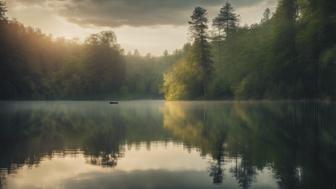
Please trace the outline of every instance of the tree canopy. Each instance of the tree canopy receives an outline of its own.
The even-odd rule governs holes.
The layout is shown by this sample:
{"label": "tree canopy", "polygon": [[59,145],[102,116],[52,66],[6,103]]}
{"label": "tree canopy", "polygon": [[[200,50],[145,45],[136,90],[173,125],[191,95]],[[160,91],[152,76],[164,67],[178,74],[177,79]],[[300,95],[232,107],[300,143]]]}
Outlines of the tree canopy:
{"label": "tree canopy", "polygon": [[154,57],[150,55],[143,56],[136,50],[132,53],[126,53],[118,43],[117,38],[113,31],[104,31],[90,36],[83,42],[52,37],[43,33],[37,28],[27,27],[17,21],[8,19],[6,15],[7,9],[4,1],[0,0],[0,99],[81,99],[134,98],[165,98],[169,100],[222,99],[336,99],[336,3],[332,0],[280,0],[274,12],[267,8],[264,13],[260,12],[261,19],[259,23],[248,26],[240,26],[239,17],[231,3],[226,1],[210,25],[206,8],[196,7],[192,13],[189,23],[189,31],[191,39],[183,48],[172,53],[164,52],[162,56]]}
{"label": "tree canopy", "polygon": [[234,9],[230,2],[227,1],[224,6],[220,9],[220,11],[217,16],[213,20],[213,26],[217,29],[218,33],[218,38],[219,36],[222,40],[223,37],[227,37],[233,32],[237,29],[239,21],[239,17],[234,11]]}
{"label": "tree canopy", "polygon": [[[336,25],[335,18],[336,13],[334,8],[336,3],[331,0],[318,1],[312,0],[281,0],[273,14],[268,7],[264,12],[260,23],[247,26],[239,27],[239,17],[235,12],[233,6],[227,1],[213,20],[214,31],[218,33],[208,45],[211,52],[210,56],[212,63],[212,72],[206,85],[205,99],[304,99],[334,99],[336,94],[336,61],[335,50],[336,42],[334,33]],[[167,75],[180,75],[193,81],[198,81],[196,76],[186,68],[177,70],[175,66]],[[170,83],[171,79],[167,79],[166,85],[176,85],[170,88],[182,89],[178,85],[182,85],[183,90],[197,84],[191,81],[189,85],[180,81]],[[200,56],[196,50],[185,54],[184,62],[193,62],[187,57]],[[173,90],[166,90],[166,97],[176,96],[175,99],[180,99]],[[190,70],[195,69],[189,65]]]}

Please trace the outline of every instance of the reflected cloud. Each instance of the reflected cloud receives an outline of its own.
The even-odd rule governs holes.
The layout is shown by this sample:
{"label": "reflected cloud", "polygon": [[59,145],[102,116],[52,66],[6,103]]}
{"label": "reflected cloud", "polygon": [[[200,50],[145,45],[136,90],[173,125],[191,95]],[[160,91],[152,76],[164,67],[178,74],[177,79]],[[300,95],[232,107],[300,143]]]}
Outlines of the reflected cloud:
{"label": "reflected cloud", "polygon": [[[309,186],[326,188],[333,185],[333,178],[336,173],[336,168],[333,162],[336,157],[335,146],[336,120],[335,116],[336,108],[335,104],[314,103],[269,102],[175,102],[148,101],[135,101],[131,102],[123,102],[116,107],[103,102],[0,102],[0,146],[1,150],[0,161],[0,185],[5,188],[35,188],[43,185],[49,188],[76,188],[80,187],[103,188],[114,186],[124,188],[176,187],[193,188],[197,187],[212,188],[218,185],[233,188],[305,188]],[[38,181],[43,176],[44,180]]]}

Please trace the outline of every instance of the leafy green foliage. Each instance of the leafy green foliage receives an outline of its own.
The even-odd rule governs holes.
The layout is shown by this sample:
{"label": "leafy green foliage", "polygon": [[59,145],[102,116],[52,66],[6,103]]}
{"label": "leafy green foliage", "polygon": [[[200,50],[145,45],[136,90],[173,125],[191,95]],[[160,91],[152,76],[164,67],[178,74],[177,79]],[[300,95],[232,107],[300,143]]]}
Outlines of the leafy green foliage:
{"label": "leafy green foliage", "polygon": [[8,20],[5,15],[6,9],[1,0],[0,13],[4,13],[1,17],[4,22],[0,22],[0,93],[0,99],[96,99],[119,98],[162,98],[161,88],[163,81],[163,73],[175,62],[183,55],[182,51],[177,51],[171,54],[166,51],[163,57],[140,56],[138,52],[131,54],[125,55],[123,50],[117,42],[117,39],[114,33],[110,31],[106,31],[89,36],[84,43],[75,40],[55,39],[51,36],[47,36],[37,29],[26,27],[16,21]]}
{"label": "leafy green foliage", "polygon": [[162,90],[163,76],[166,71],[171,65],[180,59],[184,55],[183,50],[182,50],[169,54],[166,50],[163,57],[140,56],[136,51],[135,53],[126,55],[126,80],[124,84],[121,89],[121,96],[128,98],[148,98],[155,99],[162,98]]}
{"label": "leafy green foliage", "polygon": [[192,40],[191,44],[186,44],[184,48],[171,54],[165,51],[162,57],[142,56],[137,52],[125,54],[117,42],[115,34],[111,31],[103,32],[89,36],[85,42],[81,43],[75,40],[55,39],[51,36],[43,34],[40,30],[24,26],[16,21],[10,20],[6,17],[6,7],[4,2],[0,0],[0,99],[95,99],[118,98],[163,98],[163,93],[167,100],[210,99],[334,99],[336,95],[336,2],[331,0],[280,0],[276,12],[266,9],[260,23],[249,26],[239,27],[239,17],[234,11],[234,7],[228,2],[221,8],[217,17],[213,19],[214,32],[219,32],[213,38],[209,38],[207,10],[201,7],[196,7],[189,23]]}
{"label": "leafy green foliage", "polygon": [[200,67],[196,64],[191,64],[183,58],[169,70],[170,71],[163,76],[165,81],[164,85],[165,97],[168,100],[181,100],[194,99],[198,97],[194,94],[199,94],[203,91],[198,87],[202,84],[202,71]]}
{"label": "leafy green foliage", "polygon": [[194,10],[189,23],[190,25],[190,31],[194,41],[192,45],[186,45],[184,49],[185,49],[185,57],[181,60],[169,70],[169,72],[165,74],[164,79],[164,90],[166,99],[170,100],[193,99],[204,98],[206,95],[207,89],[206,89],[210,80],[210,76],[212,73],[212,64],[210,48],[210,44],[208,41],[208,36],[207,32],[208,26],[207,11],[201,7],[196,7]]}
{"label": "leafy green foliage", "polygon": [[[330,0],[319,1],[311,0],[281,0],[274,14],[269,9],[265,10],[261,23],[243,27],[238,27],[238,17],[231,5],[227,2],[214,20],[213,25],[218,33],[209,44],[211,48],[202,49],[211,49],[211,56],[213,62],[211,76],[205,87],[206,98],[219,99],[230,99],[234,98],[243,99],[334,99],[336,95],[336,58],[335,54],[336,38],[334,34],[336,30],[336,3]],[[194,85],[180,80],[178,75],[197,81],[190,70],[194,70],[192,66],[193,58],[185,59],[184,67],[178,65],[172,69],[178,82],[172,82],[173,72],[167,79],[167,83],[173,83],[170,85],[183,85],[170,87],[170,89],[187,89],[186,85]],[[173,90],[166,90],[166,97],[171,100],[171,94],[180,94]],[[199,51],[192,51],[190,57],[199,56]],[[182,92],[191,98],[193,95],[187,92]],[[195,41],[193,46],[200,47]]]}

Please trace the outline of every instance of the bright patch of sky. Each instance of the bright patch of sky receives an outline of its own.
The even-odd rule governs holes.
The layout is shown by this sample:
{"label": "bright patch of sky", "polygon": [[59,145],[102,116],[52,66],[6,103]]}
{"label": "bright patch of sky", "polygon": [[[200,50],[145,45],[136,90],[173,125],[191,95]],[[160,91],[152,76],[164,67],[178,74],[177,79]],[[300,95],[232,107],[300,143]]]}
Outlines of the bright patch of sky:
{"label": "bright patch of sky", "polygon": [[[187,31],[188,27],[187,23],[194,7],[199,6],[206,8],[209,12],[209,20],[215,17],[225,0],[160,0],[162,1],[154,0],[86,0],[7,0],[8,14],[10,18],[14,18],[25,25],[40,28],[44,33],[51,34],[56,37],[64,37],[69,39],[76,38],[83,40],[89,35],[104,30],[113,30],[116,34],[121,45],[126,51],[133,51],[137,49],[143,54],[150,53],[154,55],[161,55],[164,50],[173,51],[183,46],[189,39]],[[240,25],[248,25],[260,22],[263,13],[266,8],[270,8],[274,11],[278,0],[230,0],[236,9],[236,11],[241,17],[241,21]]]}

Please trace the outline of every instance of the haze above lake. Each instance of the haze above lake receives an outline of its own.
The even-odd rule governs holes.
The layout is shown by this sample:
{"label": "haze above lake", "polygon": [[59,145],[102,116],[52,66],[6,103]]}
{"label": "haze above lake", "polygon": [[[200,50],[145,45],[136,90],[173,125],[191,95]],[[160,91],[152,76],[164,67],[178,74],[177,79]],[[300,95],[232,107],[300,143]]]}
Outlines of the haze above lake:
{"label": "haze above lake", "polygon": [[136,189],[149,188],[193,188],[334,188],[336,148],[336,107],[334,103],[274,102],[232,102],[228,101],[196,102],[132,101],[123,101],[118,105],[112,105],[103,101],[80,101],[28,102],[1,102],[0,115],[0,188],[8,189],[19,188],[88,188],[132,188]]}

